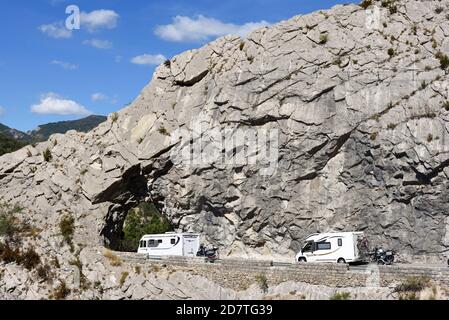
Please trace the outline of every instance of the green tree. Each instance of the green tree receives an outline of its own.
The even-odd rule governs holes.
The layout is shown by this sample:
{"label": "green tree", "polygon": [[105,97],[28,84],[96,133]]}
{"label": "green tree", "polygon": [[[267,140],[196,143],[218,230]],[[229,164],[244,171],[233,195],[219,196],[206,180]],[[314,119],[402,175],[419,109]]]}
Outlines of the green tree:
{"label": "green tree", "polygon": [[27,145],[27,143],[18,141],[5,136],[1,134],[0,135],[0,156],[4,154],[13,152],[18,150]]}
{"label": "green tree", "polygon": [[137,251],[141,237],[146,234],[158,234],[167,232],[172,230],[172,226],[166,218],[160,214],[153,204],[143,203],[136,208],[130,210],[124,223],[123,230],[123,235],[120,248],[123,251],[128,251],[133,252]]}

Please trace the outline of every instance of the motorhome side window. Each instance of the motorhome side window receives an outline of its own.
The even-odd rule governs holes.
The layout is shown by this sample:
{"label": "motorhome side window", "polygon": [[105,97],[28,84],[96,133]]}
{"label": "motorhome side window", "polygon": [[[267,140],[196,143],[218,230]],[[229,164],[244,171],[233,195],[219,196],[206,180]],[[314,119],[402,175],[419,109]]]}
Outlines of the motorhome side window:
{"label": "motorhome side window", "polygon": [[140,241],[140,247],[142,248],[146,248],[147,247],[146,242],[147,241],[142,241],[144,240]]}
{"label": "motorhome side window", "polygon": [[176,239],[171,239],[171,244],[174,245],[176,244]]}
{"label": "motorhome side window", "polygon": [[331,248],[331,243],[329,242],[320,242],[316,243],[317,247],[316,246],[317,250],[330,250]]}
{"label": "motorhome side window", "polygon": [[149,240],[148,245],[148,247],[158,247],[159,243],[157,240]]}
{"label": "motorhome side window", "polygon": [[338,239],[338,246],[341,247],[342,245],[342,239]]}

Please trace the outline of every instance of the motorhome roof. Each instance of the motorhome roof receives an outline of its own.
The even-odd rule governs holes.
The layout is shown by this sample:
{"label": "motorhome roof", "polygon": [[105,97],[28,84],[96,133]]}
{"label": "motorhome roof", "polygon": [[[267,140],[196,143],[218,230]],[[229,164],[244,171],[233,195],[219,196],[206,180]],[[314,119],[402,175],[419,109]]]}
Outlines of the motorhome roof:
{"label": "motorhome roof", "polygon": [[319,233],[313,234],[308,236],[306,240],[313,240],[319,238],[337,236],[343,236],[353,234],[360,235],[365,233],[361,232],[334,232],[332,233]]}
{"label": "motorhome roof", "polygon": [[145,235],[141,238],[158,238],[165,237],[182,236],[200,236],[199,234],[187,233],[180,233],[168,232],[170,233],[161,234],[157,234]]}

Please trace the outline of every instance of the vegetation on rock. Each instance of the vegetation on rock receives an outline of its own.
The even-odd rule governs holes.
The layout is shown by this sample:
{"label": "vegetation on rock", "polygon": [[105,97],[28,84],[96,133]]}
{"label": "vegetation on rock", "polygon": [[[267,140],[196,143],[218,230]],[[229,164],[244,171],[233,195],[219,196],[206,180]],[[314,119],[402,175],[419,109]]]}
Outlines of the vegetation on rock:
{"label": "vegetation on rock", "polygon": [[330,297],[330,300],[349,300],[350,298],[350,293],[348,292],[338,292],[336,293]]}
{"label": "vegetation on rock", "polygon": [[395,287],[394,292],[398,293],[399,299],[402,300],[419,300],[419,295],[425,288],[430,287],[431,283],[430,279],[427,277],[409,277],[404,281],[399,284]]}
{"label": "vegetation on rock", "polygon": [[74,217],[70,215],[65,215],[61,220],[59,224],[60,232],[64,239],[66,243],[70,246],[72,251],[73,251],[73,237],[75,230],[75,221]]}

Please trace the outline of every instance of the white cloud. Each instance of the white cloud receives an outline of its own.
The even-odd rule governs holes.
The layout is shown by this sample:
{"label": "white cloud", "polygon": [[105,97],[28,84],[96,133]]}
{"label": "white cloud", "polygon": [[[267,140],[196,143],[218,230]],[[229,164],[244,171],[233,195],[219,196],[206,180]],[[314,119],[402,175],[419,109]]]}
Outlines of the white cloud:
{"label": "white cloud", "polygon": [[73,64],[66,62],[58,60],[54,60],[50,62],[52,63],[50,64],[57,65],[58,65],[65,69],[70,70],[74,70],[78,69],[78,65]]}
{"label": "white cloud", "polygon": [[107,40],[91,39],[92,40],[87,40],[83,41],[84,46],[85,45],[89,45],[95,48],[100,49],[108,49],[112,48],[112,42],[111,42]]}
{"label": "white cloud", "polygon": [[259,28],[270,25],[267,21],[251,22],[240,25],[229,23],[225,23],[217,19],[212,18],[208,18],[202,15],[192,18],[184,16],[177,16],[173,18],[172,24],[158,26],[155,31],[155,34],[164,40],[176,42],[193,41],[204,41],[226,35],[231,34],[244,37],[251,32]]}
{"label": "white cloud", "polygon": [[102,93],[98,92],[99,93],[95,93],[91,95],[92,102],[93,101],[95,102],[107,100],[108,98],[108,96]]}
{"label": "white cloud", "polygon": [[93,113],[80,104],[74,101],[63,98],[56,94],[52,93],[49,93],[42,96],[39,104],[32,105],[31,110],[33,113],[50,115],[89,115]]}
{"label": "white cloud", "polygon": [[142,54],[144,55],[137,56],[131,59],[131,63],[139,65],[159,65],[163,63],[163,62],[167,60],[162,54],[153,55],[149,54]]}
{"label": "white cloud", "polygon": [[81,29],[85,25],[89,32],[93,32],[101,28],[112,29],[116,27],[119,16],[115,11],[111,10],[106,10],[103,9],[99,10],[93,11],[89,13],[81,12]]}
{"label": "white cloud", "polygon": [[67,39],[72,37],[72,31],[67,29],[62,23],[54,23],[52,24],[42,25],[37,28],[43,33],[53,38],[60,39]]}
{"label": "white cloud", "polygon": [[4,109],[1,105],[0,108],[0,116],[2,116],[5,112],[5,107]]}

